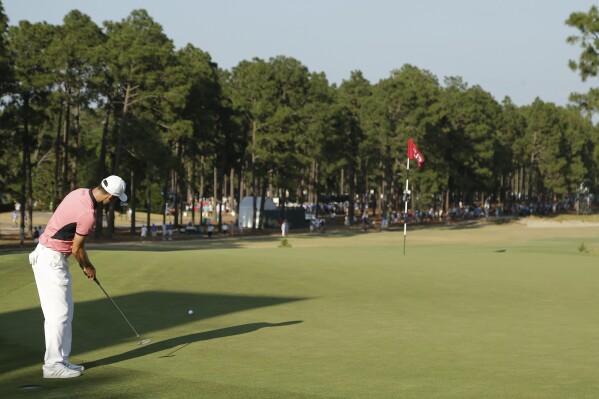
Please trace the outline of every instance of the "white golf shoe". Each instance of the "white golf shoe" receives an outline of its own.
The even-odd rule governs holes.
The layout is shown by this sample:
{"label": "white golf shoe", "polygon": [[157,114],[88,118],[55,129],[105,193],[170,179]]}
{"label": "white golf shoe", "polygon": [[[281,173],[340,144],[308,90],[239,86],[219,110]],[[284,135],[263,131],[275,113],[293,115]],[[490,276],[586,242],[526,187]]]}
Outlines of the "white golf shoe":
{"label": "white golf shoe", "polygon": [[45,366],[45,364],[42,368],[43,372],[43,378],[71,378],[81,376],[81,371],[73,370],[62,364],[56,364],[51,366]]}
{"label": "white golf shoe", "polygon": [[65,366],[71,370],[79,371],[80,372],[84,371],[84,366],[75,364],[73,364],[65,360],[63,363]]}

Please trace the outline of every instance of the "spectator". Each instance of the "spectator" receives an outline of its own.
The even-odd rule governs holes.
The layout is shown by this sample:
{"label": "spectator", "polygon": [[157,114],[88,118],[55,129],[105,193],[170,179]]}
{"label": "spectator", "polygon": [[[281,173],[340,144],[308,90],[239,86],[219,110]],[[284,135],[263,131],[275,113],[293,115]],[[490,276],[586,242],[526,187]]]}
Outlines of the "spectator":
{"label": "spectator", "polygon": [[152,222],[151,231],[152,239],[153,241],[156,240],[157,234],[157,226],[153,223]]}
{"label": "spectator", "polygon": [[146,240],[147,236],[147,228],[145,224],[142,224],[141,229],[141,241],[144,242]]}
{"label": "spectator", "polygon": [[283,220],[283,221],[281,224],[281,231],[282,237],[286,237],[288,235],[288,231],[289,227],[287,220]]}

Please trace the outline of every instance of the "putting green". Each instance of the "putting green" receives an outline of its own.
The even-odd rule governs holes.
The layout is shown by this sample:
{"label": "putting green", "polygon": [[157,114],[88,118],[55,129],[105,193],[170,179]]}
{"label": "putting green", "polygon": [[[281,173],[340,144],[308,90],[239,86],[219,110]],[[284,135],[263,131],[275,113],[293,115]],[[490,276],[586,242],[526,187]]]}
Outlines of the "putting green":
{"label": "putting green", "polygon": [[[84,376],[70,380],[42,380],[43,321],[26,253],[0,255],[0,397],[204,398],[506,398],[594,398],[599,390],[599,316],[595,310],[599,301],[599,227],[526,227],[521,224],[489,225],[476,223],[428,228],[410,227],[404,256],[402,232],[336,233],[290,236],[291,248],[279,248],[279,237],[90,246],[89,252],[103,286],[143,337],[153,339],[149,345],[137,346],[137,338],[101,290],[73,267],[75,308],[74,337],[71,361],[85,364]],[[21,390],[25,385],[39,385],[37,389]]]}

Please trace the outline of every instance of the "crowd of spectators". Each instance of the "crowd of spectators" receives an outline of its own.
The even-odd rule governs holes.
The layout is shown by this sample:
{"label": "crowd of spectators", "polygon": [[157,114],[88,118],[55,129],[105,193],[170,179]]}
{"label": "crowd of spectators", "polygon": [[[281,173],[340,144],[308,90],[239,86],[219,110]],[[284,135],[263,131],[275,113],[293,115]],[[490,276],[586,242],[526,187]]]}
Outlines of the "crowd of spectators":
{"label": "crowd of spectators", "polygon": [[[466,203],[460,200],[452,201],[451,205],[446,211],[440,207],[429,207],[424,210],[420,207],[410,208],[405,214],[402,209],[392,209],[385,215],[381,215],[381,209],[375,209],[375,203],[367,197],[356,197],[353,224],[349,220],[349,208],[350,204],[347,198],[325,198],[322,202],[286,203],[286,208],[303,208],[305,212],[305,219],[309,221],[310,231],[323,232],[326,223],[342,223],[346,226],[355,225],[362,225],[366,228],[376,227],[383,230],[391,226],[405,223],[416,223],[450,222],[462,220],[485,219],[505,217],[548,216],[563,213],[590,213],[596,198],[592,194],[584,197],[573,195],[562,200],[538,198],[531,200],[512,197],[503,202],[491,197],[479,202]],[[196,213],[202,208],[203,213],[209,218],[219,210],[212,198],[208,198],[196,205]],[[235,216],[234,204],[229,204],[226,199],[223,208],[223,214]],[[186,205],[185,212],[191,211],[191,205]]]}
{"label": "crowd of spectators", "polygon": [[[405,213],[401,210],[392,210],[386,215],[381,215],[379,210],[374,211],[370,208],[368,203],[357,200],[354,204],[355,207],[353,225],[366,221],[368,225],[373,225],[377,219],[383,224],[383,229],[388,226],[406,221],[414,223],[447,222],[472,219],[485,219],[503,217],[549,216],[563,213],[569,213],[586,214],[591,213],[595,200],[592,194],[586,197],[574,196],[569,196],[562,200],[555,200],[548,201],[541,198],[530,200],[519,199],[512,197],[506,203],[502,203],[492,198],[488,198],[484,202],[467,204],[461,201],[457,201],[445,212],[440,208],[431,207],[427,209],[416,208]],[[349,205],[348,201],[338,202],[333,201],[315,204],[311,203],[300,204],[306,211],[307,218],[320,218],[328,214],[332,220],[337,215],[342,215],[346,217],[345,225],[349,224],[347,218]]]}

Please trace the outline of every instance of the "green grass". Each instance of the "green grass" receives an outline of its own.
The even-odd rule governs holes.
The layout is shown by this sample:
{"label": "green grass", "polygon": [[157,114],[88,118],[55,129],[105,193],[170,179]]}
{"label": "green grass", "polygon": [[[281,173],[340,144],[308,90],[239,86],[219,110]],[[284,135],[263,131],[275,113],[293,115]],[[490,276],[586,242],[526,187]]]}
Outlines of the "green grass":
{"label": "green grass", "polygon": [[[75,307],[74,340],[71,360],[87,365],[84,377],[63,381],[42,380],[43,321],[26,253],[0,255],[0,397],[72,398],[367,398],[594,398],[598,390],[599,298],[599,227],[529,228],[517,224],[427,228],[409,230],[405,257],[402,232],[310,235],[292,235],[287,239],[291,247],[279,248],[280,237],[243,240],[169,242],[152,245],[117,245],[90,247],[90,255],[98,270],[99,280],[143,337],[153,339],[151,344],[140,347],[134,334],[99,288],[73,267]],[[32,384],[42,385],[35,391],[22,391],[17,387]],[[583,241],[587,252],[577,250]]]}

